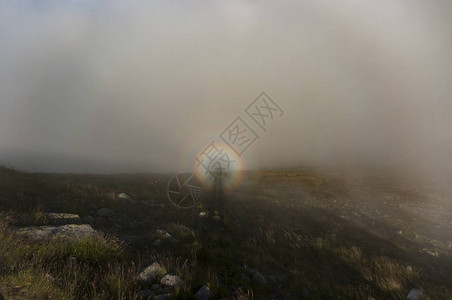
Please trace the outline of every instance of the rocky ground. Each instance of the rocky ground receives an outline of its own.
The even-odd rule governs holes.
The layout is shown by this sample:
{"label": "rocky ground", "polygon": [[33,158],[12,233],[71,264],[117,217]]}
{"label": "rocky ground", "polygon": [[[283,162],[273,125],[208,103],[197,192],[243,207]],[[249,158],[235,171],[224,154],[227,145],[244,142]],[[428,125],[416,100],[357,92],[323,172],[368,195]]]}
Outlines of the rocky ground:
{"label": "rocky ground", "polygon": [[[390,180],[380,174],[352,178],[339,174],[307,171],[248,172],[240,188],[225,190],[223,210],[219,211],[208,202],[210,195],[206,194],[205,202],[188,211],[175,209],[159,195],[157,186],[151,193],[152,198],[140,196],[125,188],[126,192],[113,188],[93,184],[98,194],[107,195],[103,201],[77,200],[80,206],[77,213],[35,213],[33,217],[20,215],[11,223],[16,233],[30,239],[55,242],[81,240],[95,236],[100,239],[114,238],[130,258],[130,279],[127,283],[129,295],[118,298],[157,299],[327,299],[449,299],[452,294],[452,258],[452,240],[450,233],[452,226],[451,203],[448,194],[434,189]],[[79,185],[67,185],[67,178],[63,178],[66,188],[72,191],[72,198],[83,196],[84,192]],[[76,253],[65,257],[66,264],[82,265],[84,257]],[[59,273],[51,270],[48,275],[58,280]],[[116,192],[104,193],[103,189]]]}

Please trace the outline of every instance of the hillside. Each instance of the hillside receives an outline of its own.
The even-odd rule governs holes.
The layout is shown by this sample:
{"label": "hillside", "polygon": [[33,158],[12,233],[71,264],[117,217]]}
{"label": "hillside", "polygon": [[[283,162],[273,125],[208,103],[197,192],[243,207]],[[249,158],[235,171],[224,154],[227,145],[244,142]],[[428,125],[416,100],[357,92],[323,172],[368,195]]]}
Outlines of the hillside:
{"label": "hillside", "polygon": [[[385,171],[318,170],[314,169],[248,171],[241,173],[241,183],[233,189],[224,189],[222,210],[214,205],[214,195],[210,190],[193,210],[181,210],[174,207],[166,200],[166,186],[171,174],[92,175],[25,173],[1,167],[0,172],[0,207],[2,211],[0,231],[0,293],[7,299],[93,299],[132,299],[138,297],[190,299],[199,291],[208,289],[212,299],[403,299],[420,291],[428,299],[452,299],[452,293],[452,202],[448,195],[430,186],[425,186]],[[17,227],[48,224],[50,212],[78,214],[83,221],[97,229],[98,236],[70,241],[52,240],[35,240],[18,235]],[[160,266],[152,277],[147,277],[156,265]]]}

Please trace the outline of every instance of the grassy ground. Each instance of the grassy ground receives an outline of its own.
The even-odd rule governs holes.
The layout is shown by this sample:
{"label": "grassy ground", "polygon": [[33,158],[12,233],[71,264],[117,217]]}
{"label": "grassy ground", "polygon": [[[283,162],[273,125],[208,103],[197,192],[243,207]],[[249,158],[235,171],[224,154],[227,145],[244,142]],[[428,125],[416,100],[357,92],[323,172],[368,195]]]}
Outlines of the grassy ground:
{"label": "grassy ground", "polygon": [[[241,185],[234,189],[224,189],[224,211],[214,212],[209,194],[205,197],[205,201],[193,210],[183,211],[171,207],[157,208],[138,204],[120,208],[114,200],[116,194],[124,192],[136,199],[165,199],[165,186],[170,176],[158,174],[114,175],[84,175],[28,174],[0,168],[0,209],[29,214],[30,224],[37,220],[41,211],[77,213],[84,217],[95,207],[109,207],[126,213],[136,220],[149,219],[146,225],[126,229],[128,234],[145,234],[158,228],[165,229],[180,241],[175,245],[170,243],[157,247],[147,244],[133,246],[124,244],[113,237],[107,237],[108,243],[97,240],[85,240],[75,243],[36,243],[15,236],[8,225],[7,216],[3,215],[0,222],[0,294],[19,299],[132,299],[138,287],[134,277],[141,268],[157,260],[167,271],[179,274],[186,284],[176,297],[181,299],[190,298],[202,285],[209,285],[216,298],[263,299],[270,297],[301,299],[307,296],[312,299],[404,299],[411,288],[422,289],[427,299],[452,299],[452,202],[449,196],[430,186],[425,186],[387,172],[368,170],[364,172],[305,170],[244,171]],[[243,280],[243,274],[250,275],[251,269],[257,269],[267,278],[268,284],[263,287]],[[68,257],[77,257],[78,264],[68,266]],[[199,217],[200,211],[207,211],[209,216]],[[279,281],[277,274],[284,274],[285,279]],[[187,226],[190,230],[185,230],[179,224]]]}

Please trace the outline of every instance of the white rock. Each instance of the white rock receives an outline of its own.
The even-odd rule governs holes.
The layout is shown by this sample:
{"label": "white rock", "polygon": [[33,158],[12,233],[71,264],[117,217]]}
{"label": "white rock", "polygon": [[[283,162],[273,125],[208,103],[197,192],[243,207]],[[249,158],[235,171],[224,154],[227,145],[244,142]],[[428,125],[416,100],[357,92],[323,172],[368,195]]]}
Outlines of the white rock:
{"label": "white rock", "polygon": [[406,298],[406,299],[413,300],[420,300],[422,296],[423,295],[421,291],[416,289],[411,289],[408,294]]}
{"label": "white rock", "polygon": [[138,279],[139,283],[142,285],[149,285],[149,286],[155,283],[158,277],[162,271],[162,268],[159,263],[155,262],[154,263],[150,265],[139,274]]}
{"label": "white rock", "polygon": [[183,285],[183,283],[182,278],[176,275],[167,274],[161,279],[160,283],[165,286],[173,288],[177,287],[181,288]]}
{"label": "white rock", "polygon": [[124,193],[121,193],[117,195],[117,198],[120,199],[130,199],[132,198],[128,195]]}

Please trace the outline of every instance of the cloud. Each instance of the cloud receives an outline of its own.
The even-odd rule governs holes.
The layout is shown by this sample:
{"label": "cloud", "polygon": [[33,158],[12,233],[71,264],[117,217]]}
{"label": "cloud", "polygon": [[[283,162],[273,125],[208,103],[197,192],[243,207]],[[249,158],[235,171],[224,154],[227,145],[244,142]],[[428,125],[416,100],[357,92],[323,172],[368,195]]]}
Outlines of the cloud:
{"label": "cloud", "polygon": [[379,1],[362,3],[358,1],[213,1],[75,1],[64,3],[56,1],[0,1],[0,159],[23,169],[65,172],[96,172],[175,171],[189,168],[196,150],[217,137],[248,105],[264,89],[285,111],[283,117],[272,122],[267,133],[260,132],[261,138],[244,154],[248,168],[338,164],[409,165],[433,173],[447,174],[451,166],[449,159],[452,148],[452,100],[452,44],[450,3],[438,1]]}

